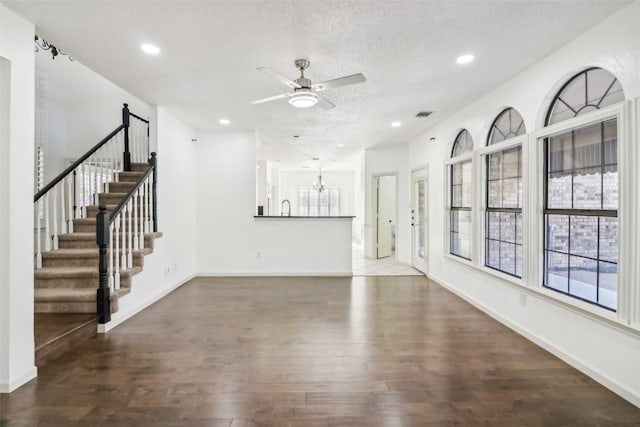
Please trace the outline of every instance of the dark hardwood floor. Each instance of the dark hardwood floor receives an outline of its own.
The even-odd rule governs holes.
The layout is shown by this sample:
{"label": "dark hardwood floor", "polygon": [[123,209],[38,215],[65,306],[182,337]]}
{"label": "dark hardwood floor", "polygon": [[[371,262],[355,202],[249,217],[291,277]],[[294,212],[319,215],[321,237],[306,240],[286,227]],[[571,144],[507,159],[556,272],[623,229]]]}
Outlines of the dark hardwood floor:
{"label": "dark hardwood floor", "polygon": [[422,276],[405,277],[303,278],[199,278],[185,285],[108,334],[94,337],[41,368],[37,379],[9,395],[0,395],[2,426],[274,426],[415,426],[438,425],[556,426],[640,426],[640,410]]}

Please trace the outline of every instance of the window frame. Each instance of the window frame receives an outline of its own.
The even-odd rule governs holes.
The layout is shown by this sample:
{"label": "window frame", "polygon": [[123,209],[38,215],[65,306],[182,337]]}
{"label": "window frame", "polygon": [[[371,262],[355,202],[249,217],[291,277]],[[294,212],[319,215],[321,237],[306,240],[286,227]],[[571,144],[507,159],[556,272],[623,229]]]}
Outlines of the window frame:
{"label": "window frame", "polygon": [[[527,163],[527,152],[526,147],[528,139],[528,132],[524,134],[496,143],[485,146],[478,150],[478,153],[482,171],[481,176],[481,184],[480,188],[481,194],[481,205],[479,223],[483,225],[479,229],[481,252],[481,256],[479,268],[489,273],[500,277],[507,278],[511,281],[521,285],[525,283],[528,261],[526,256],[528,239],[526,231],[527,227],[526,218],[527,194],[528,196],[526,167]],[[489,155],[504,151],[516,147],[521,147],[521,175],[523,182],[523,195],[520,208],[516,208],[522,215],[522,249],[523,255],[521,277],[487,265],[487,250],[486,246],[487,232],[487,215],[489,211],[488,204],[488,184],[487,180],[489,171],[487,163]],[[514,211],[514,208],[504,208],[510,211]],[[503,208],[495,208],[499,210]]]}
{"label": "window frame", "polygon": [[[529,147],[535,160],[533,181],[531,197],[537,212],[529,220],[531,225],[527,226],[531,240],[530,251],[531,255],[528,272],[533,280],[528,280],[528,285],[539,293],[561,302],[618,323],[628,325],[633,322],[631,314],[637,312],[640,306],[630,298],[634,294],[638,295],[639,285],[630,280],[638,276],[633,265],[633,254],[637,253],[632,232],[637,231],[638,226],[630,221],[636,214],[633,210],[637,204],[633,199],[638,198],[633,193],[633,183],[638,181],[639,173],[633,169],[633,163],[638,161],[638,150],[628,143],[632,139],[627,137],[629,126],[626,118],[629,114],[629,101],[624,101],[550,125],[531,133]],[[619,199],[617,211],[618,217],[618,293],[617,312],[561,292],[543,286],[544,270],[544,246],[545,232],[544,221],[546,202],[545,149],[546,139],[573,130],[600,123],[612,119],[617,119],[617,150]],[[636,325],[638,321],[636,313],[635,320]]]}
{"label": "window frame", "polygon": [[[522,116],[518,110],[513,107],[506,107],[500,111],[500,113],[496,115],[490,127],[487,135],[487,139],[486,146],[498,145],[516,138],[522,137],[527,134],[526,129],[526,125]],[[519,135],[515,135],[497,142],[493,143],[491,142],[494,132],[498,130],[496,125],[503,115],[510,111],[515,111],[522,120],[522,125],[524,129],[523,133]]]}
{"label": "window frame", "polygon": [[[471,141],[471,151],[466,152],[455,157],[451,157],[445,161],[445,178],[446,188],[447,200],[445,212],[445,216],[447,223],[447,227],[445,227],[445,255],[451,258],[464,263],[473,263],[475,251],[475,242],[474,238],[475,234],[474,227],[475,229],[474,207],[476,198],[475,169],[475,163],[474,159],[476,151],[472,136],[468,129],[464,128],[456,133],[452,147],[451,146],[450,157],[455,152],[455,148],[461,134],[466,131]],[[470,257],[468,258],[462,256],[451,252],[451,236],[452,230],[451,215],[454,210],[461,211],[468,211],[470,216]],[[457,164],[462,164],[467,162],[471,163],[471,199],[469,208],[453,207],[453,166]]]}

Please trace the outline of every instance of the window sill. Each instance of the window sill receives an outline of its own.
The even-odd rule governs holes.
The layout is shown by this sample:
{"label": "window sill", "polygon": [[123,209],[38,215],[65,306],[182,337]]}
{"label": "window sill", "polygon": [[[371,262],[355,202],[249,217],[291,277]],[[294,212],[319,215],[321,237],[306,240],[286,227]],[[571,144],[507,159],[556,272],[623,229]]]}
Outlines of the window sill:
{"label": "window sill", "polygon": [[510,283],[521,287],[526,288],[526,286],[522,279],[507,274],[491,268],[485,266],[481,266],[477,265],[471,261],[445,252],[444,257],[470,267],[483,273],[497,278]]}
{"label": "window sill", "polygon": [[508,286],[512,286],[523,292],[536,296],[561,307],[572,311],[577,314],[584,316],[610,327],[613,327],[637,339],[640,334],[640,325],[633,324],[629,324],[618,317],[617,313],[584,301],[579,300],[555,291],[536,285],[529,285],[524,280],[504,274],[484,266],[479,266],[470,261],[448,253],[445,253],[443,258],[448,259],[469,267],[493,277],[497,279],[502,283]]}

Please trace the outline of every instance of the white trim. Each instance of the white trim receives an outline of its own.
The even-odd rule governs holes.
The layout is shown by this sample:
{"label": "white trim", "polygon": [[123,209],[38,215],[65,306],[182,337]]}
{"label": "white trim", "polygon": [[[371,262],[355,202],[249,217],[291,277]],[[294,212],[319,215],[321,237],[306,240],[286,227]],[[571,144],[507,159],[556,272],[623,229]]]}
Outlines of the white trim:
{"label": "white trim", "polygon": [[450,260],[458,262],[462,264],[473,268],[477,268],[477,267],[473,262],[473,261],[451,253],[447,252],[442,255],[447,259],[451,259]]}
{"label": "white trim", "polygon": [[527,133],[514,137],[508,139],[492,145],[484,146],[476,151],[482,156],[487,156],[489,153],[502,151],[519,145],[523,145],[527,140]]}
{"label": "white trim", "polygon": [[633,122],[631,114],[633,102],[628,102],[630,108],[625,107],[626,102],[623,102],[616,115],[617,123],[617,152],[618,174],[618,261],[618,290],[617,313],[620,319],[630,324],[633,316],[634,304],[630,299],[632,294],[632,289],[638,286],[636,279],[637,237],[638,229],[635,223],[638,196],[637,187],[638,180],[637,143],[632,136],[629,124]]}
{"label": "white trim", "polygon": [[352,277],[354,272],[350,271],[351,272],[221,272],[201,273],[197,273],[196,277],[245,277],[249,278],[258,277]]}
{"label": "white trim", "polygon": [[463,162],[468,160],[472,160],[476,151],[474,150],[475,151],[467,152],[456,157],[450,158],[448,159],[443,163],[447,166],[457,163]]}
{"label": "white trim", "polygon": [[600,122],[611,118],[618,117],[619,120],[622,115],[626,102],[620,102],[620,103],[574,117],[545,127],[539,130],[532,132],[534,138],[539,139],[556,135],[557,134],[563,133],[569,130],[579,128]]}
{"label": "white trim", "polygon": [[188,276],[184,279],[173,285],[151,299],[125,312],[119,311],[113,314],[111,318],[111,321],[105,324],[97,324],[97,333],[102,334],[107,333],[125,321],[129,319],[141,311],[163,298],[176,289],[196,277],[197,275],[193,274]]}
{"label": "white trim", "polygon": [[[429,226],[429,209],[430,205],[429,200],[429,164],[427,163],[422,166],[412,168],[410,175],[410,198],[411,212],[414,208],[415,187],[414,174],[418,172],[424,171],[425,189],[425,221],[424,228],[425,245],[424,249],[425,253],[424,263],[425,271],[424,271],[413,264],[415,247],[415,226],[411,225],[410,234],[411,232],[411,253],[409,265],[413,268],[425,274],[430,270],[429,244],[430,239]],[[415,225],[415,212],[413,212],[414,220]]]}
{"label": "white trim", "polygon": [[[638,165],[640,165],[640,149],[636,146],[640,140],[640,98],[637,98],[635,103],[629,103],[628,114],[629,120],[628,135],[630,143],[633,147],[635,151],[632,161],[635,166],[631,170],[634,175],[634,179],[629,181],[633,184],[639,182],[640,176],[638,169]],[[640,278],[640,263],[634,261],[630,267],[633,267],[632,275],[632,279],[636,286],[630,286],[628,297],[631,305],[629,320],[631,325],[635,328],[640,329],[640,284],[637,283]],[[633,219],[633,227],[635,227],[635,237],[640,231],[640,215],[638,215],[638,209],[640,209],[640,201],[634,196],[635,209],[633,207],[629,217]],[[632,253],[636,258],[640,247],[640,243],[637,239],[633,239],[635,247]]]}
{"label": "white trim", "polygon": [[16,379],[7,384],[8,383],[0,383],[0,394],[5,394],[10,393],[17,389],[28,382],[37,377],[37,367],[33,366],[32,368]]}
{"label": "white trim", "polygon": [[447,282],[431,275],[427,275],[427,277],[453,293],[499,322],[541,347],[593,379],[636,406],[640,407],[640,396],[601,372],[601,371],[573,356],[539,336],[520,326],[486,306],[468,294],[461,291]]}

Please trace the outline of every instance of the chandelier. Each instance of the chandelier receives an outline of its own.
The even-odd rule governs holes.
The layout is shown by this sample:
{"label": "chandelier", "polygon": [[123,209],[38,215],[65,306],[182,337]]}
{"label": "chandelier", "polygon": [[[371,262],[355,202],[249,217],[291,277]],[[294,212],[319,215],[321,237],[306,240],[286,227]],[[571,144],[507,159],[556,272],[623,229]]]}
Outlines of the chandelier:
{"label": "chandelier", "polygon": [[37,35],[35,35],[35,51],[36,53],[41,50],[46,51],[50,51],[52,55],[52,59],[55,59],[56,56],[60,54],[61,55],[67,56],[70,61],[74,61],[74,59],[66,54],[66,53],[59,49],[55,46],[51,44]]}
{"label": "chandelier", "polygon": [[316,182],[313,182],[312,186],[313,190],[317,190],[319,193],[324,191],[325,189],[325,183],[322,178],[322,173],[320,167],[318,178]]}

